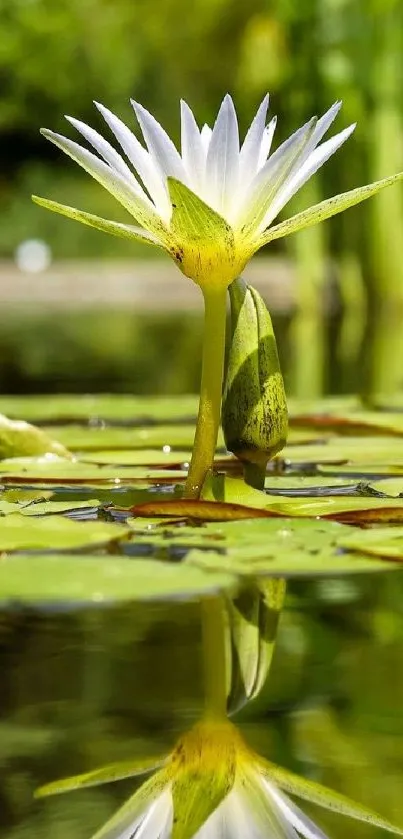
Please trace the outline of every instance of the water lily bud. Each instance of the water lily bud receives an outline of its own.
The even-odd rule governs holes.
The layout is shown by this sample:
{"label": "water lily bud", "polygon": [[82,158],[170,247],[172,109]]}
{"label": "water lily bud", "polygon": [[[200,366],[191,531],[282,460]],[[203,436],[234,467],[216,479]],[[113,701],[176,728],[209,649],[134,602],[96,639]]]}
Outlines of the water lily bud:
{"label": "water lily bud", "polygon": [[228,710],[231,715],[239,710],[251,700],[258,696],[266,681],[271,666],[276,640],[278,624],[286,593],[286,581],[280,577],[254,582],[244,588],[236,598],[227,601],[227,609],[230,651],[229,660]]}
{"label": "water lily bud", "polygon": [[269,313],[259,293],[240,278],[230,285],[231,319],[231,336],[222,408],[222,424],[226,446],[248,467],[264,473],[268,460],[284,447],[287,438],[288,426],[288,412],[283,380],[280,368],[275,337]]}

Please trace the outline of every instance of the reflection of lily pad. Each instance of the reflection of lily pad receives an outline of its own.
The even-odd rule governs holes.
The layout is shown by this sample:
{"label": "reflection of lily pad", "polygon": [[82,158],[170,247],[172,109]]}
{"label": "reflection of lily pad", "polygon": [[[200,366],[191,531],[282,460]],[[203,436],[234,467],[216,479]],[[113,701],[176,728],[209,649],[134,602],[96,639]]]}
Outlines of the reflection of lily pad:
{"label": "reflection of lily pad", "polygon": [[106,544],[120,540],[127,535],[128,530],[125,526],[100,521],[90,522],[74,521],[62,516],[54,515],[47,517],[30,517],[24,516],[20,513],[13,513],[0,519],[0,551],[41,550],[63,550],[83,548],[93,549]]}
{"label": "reflection of lily pad", "polygon": [[10,557],[0,561],[0,602],[46,603],[99,604],[117,601],[170,599],[191,599],[206,594],[212,594],[228,589],[234,589],[235,579],[229,572],[210,573],[196,567],[167,564],[151,560],[132,561],[119,557],[57,556]]}

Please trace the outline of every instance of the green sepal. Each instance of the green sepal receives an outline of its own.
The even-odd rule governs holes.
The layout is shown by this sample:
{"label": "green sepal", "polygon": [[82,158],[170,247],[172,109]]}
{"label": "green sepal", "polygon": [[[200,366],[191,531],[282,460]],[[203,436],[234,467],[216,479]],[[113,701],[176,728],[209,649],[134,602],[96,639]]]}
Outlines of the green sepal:
{"label": "green sepal", "polygon": [[270,315],[260,295],[239,277],[229,288],[231,307],[231,335],[222,407],[222,425],[227,448],[245,463],[255,465],[265,471],[267,461],[285,445],[288,431],[288,415],[286,398],[277,350],[276,342]]}
{"label": "green sepal", "polygon": [[308,780],[272,763],[258,758],[259,771],[264,773],[268,780],[274,782],[286,792],[342,815],[348,816],[357,820],[362,821],[385,830],[403,835],[403,828],[394,824],[369,808],[354,801],[344,795],[313,781]]}
{"label": "green sepal", "polygon": [[33,202],[42,207],[103,232],[123,238],[140,241],[144,243],[163,248],[165,247],[154,234],[140,228],[106,219],[97,216],[57,202],[34,195],[31,195]]}
{"label": "green sepal", "polygon": [[146,774],[160,768],[167,762],[168,758],[165,756],[161,757],[155,757],[114,763],[89,772],[52,782],[41,787],[35,791],[35,797],[40,798],[84,788],[89,787],[96,786]]}
{"label": "green sepal", "polygon": [[[222,728],[225,737],[216,740],[216,729],[213,722],[211,734],[208,725],[202,723],[189,732],[178,745],[173,756],[173,768],[172,791],[174,814],[171,839],[192,839],[232,789],[235,780],[236,762],[236,745],[232,738],[232,726],[224,722]],[[225,736],[228,729],[229,737]]]}
{"label": "green sepal", "polygon": [[335,196],[305,210],[277,225],[267,230],[257,239],[255,251],[274,240],[307,228],[323,221],[373,196],[381,190],[398,182],[403,179],[403,171],[378,181]]}
{"label": "green sepal", "polygon": [[233,231],[223,217],[210,207],[184,184],[174,178],[168,177],[168,188],[173,210],[169,228],[174,236],[170,252],[183,273],[202,287],[228,286],[242,269],[250,256],[250,249],[242,248],[236,251]]}

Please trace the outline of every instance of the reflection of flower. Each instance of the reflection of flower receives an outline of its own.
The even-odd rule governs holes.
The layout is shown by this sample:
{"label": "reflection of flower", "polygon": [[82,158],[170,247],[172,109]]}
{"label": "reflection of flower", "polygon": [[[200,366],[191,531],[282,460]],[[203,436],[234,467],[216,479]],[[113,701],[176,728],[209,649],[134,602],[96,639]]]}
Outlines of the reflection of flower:
{"label": "reflection of flower", "polygon": [[[96,834],[93,839],[212,839],[277,839],[296,839],[301,836],[311,839],[327,839],[322,831],[282,792],[281,788],[328,808],[371,823],[391,831],[403,832],[372,812],[317,784],[303,779],[261,759],[247,747],[236,728],[227,721],[204,720],[183,736],[163,765]],[[51,784],[39,791],[40,796],[126,777],[131,773],[126,765],[119,774],[118,765],[73,779]],[[136,766],[131,774],[139,774]]]}
{"label": "reflection of flower", "polygon": [[391,184],[395,178],[333,198],[273,228],[269,226],[290,199],[351,134],[354,126],[350,126],[325,142],[320,142],[338,113],[341,103],[336,103],[318,121],[315,116],[270,154],[275,125],[275,118],[266,126],[268,96],[263,100],[241,147],[235,109],[231,97],[224,98],[212,131],[206,124],[200,131],[189,107],[182,101],[181,128],[182,141],[180,155],[164,130],[149,112],[136,102],[132,103],[146,143],[146,150],[125,124],[104,106],[96,105],[117,140],[131,167],[107,140],[87,125],[75,119],[68,118],[98,154],[93,153],[61,135],[45,130],[44,135],[86,170],[119,201],[142,227],[138,228],[103,219],[51,201],[36,199],[43,206],[115,235],[137,239],[162,248],[174,258],[184,274],[202,286],[219,284],[226,287],[238,276],[251,256],[267,242],[330,216],[373,194],[383,185]]}

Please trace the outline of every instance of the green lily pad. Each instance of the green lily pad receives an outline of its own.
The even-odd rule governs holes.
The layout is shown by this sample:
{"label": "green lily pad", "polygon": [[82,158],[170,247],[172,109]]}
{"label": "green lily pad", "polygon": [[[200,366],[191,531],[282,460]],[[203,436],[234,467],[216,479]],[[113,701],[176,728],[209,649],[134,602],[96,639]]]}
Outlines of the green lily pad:
{"label": "green lily pad", "polygon": [[[154,475],[161,478],[165,476],[164,464],[150,474],[150,470],[143,465],[135,466],[109,466],[82,462],[76,459],[71,461],[55,457],[41,457],[39,458],[16,458],[0,461],[0,480],[4,483],[14,482],[12,483],[29,484],[36,482],[52,485],[81,484],[90,485],[107,484],[114,486],[139,480],[143,480]],[[179,480],[185,473],[175,470],[173,474]],[[160,463],[162,459],[160,453],[155,460]],[[167,477],[171,478],[172,473],[170,469]],[[150,458],[155,453],[151,452]]]}
{"label": "green lily pad", "polygon": [[196,567],[169,564],[151,560],[141,560],[133,561],[119,557],[58,556],[8,557],[0,561],[0,602],[32,604],[38,603],[87,604],[97,605],[119,601],[139,601],[189,599],[235,589],[235,577],[229,572],[212,573]]}
{"label": "green lily pad", "polygon": [[145,421],[156,422],[173,421],[178,422],[197,417],[198,397],[194,395],[175,397],[150,397],[102,394],[77,396],[65,394],[42,397],[30,396],[26,397],[16,396],[0,397],[0,411],[13,418],[23,417],[30,422],[62,422],[70,420],[87,422],[95,418],[120,422],[132,420],[139,424]]}
{"label": "green lily pad", "polygon": [[334,463],[361,464],[365,465],[369,462],[374,464],[378,463],[403,466],[403,439],[397,439],[393,437],[349,437],[344,439],[340,438],[330,438],[327,442],[319,444],[310,444],[302,446],[287,446],[278,457],[296,463],[316,463],[321,464]]}
{"label": "green lily pad", "polygon": [[75,521],[62,516],[54,515],[46,517],[25,516],[17,511],[0,519],[0,552],[31,550],[48,550],[95,549],[120,540],[126,537],[130,532],[128,528],[118,524],[99,521]]}
{"label": "green lily pad", "polygon": [[207,479],[203,488],[202,496],[205,501],[215,500],[222,503],[239,505],[277,515],[303,517],[330,517],[348,523],[367,521],[396,522],[403,521],[403,498],[353,497],[322,497],[300,498],[271,495],[249,487],[240,479],[221,476],[214,476]]}
{"label": "green lily pad", "polygon": [[357,531],[340,538],[339,545],[344,549],[382,557],[392,560],[399,561],[403,561],[403,527],[397,527],[393,528],[379,528],[363,531]]}
{"label": "green lily pad", "polygon": [[394,497],[401,496],[403,497],[403,478],[396,477],[398,478],[387,478],[376,481],[371,481],[371,487],[376,490],[385,493],[386,495]]}
{"label": "green lily pad", "polygon": [[[194,441],[195,425],[191,424],[176,425],[172,423],[167,425],[159,424],[140,427],[118,427],[100,423],[94,427],[75,424],[53,427],[51,426],[44,428],[60,442],[72,450],[81,452],[111,450],[152,449],[161,450],[165,447],[190,451]],[[218,442],[218,447],[223,447],[224,442],[220,431]]]}
{"label": "green lily pad", "polygon": [[185,562],[213,570],[222,569],[245,577],[264,576],[333,576],[375,571],[396,570],[396,565],[383,562],[375,562],[367,557],[341,551],[339,541],[343,537],[355,532],[353,528],[334,522],[298,519],[254,519],[208,523],[200,527],[177,527],[173,524],[144,522],[128,519],[135,534],[134,545],[139,548],[146,546],[159,558],[169,559],[181,557]]}
{"label": "green lily pad", "polygon": [[12,420],[3,414],[0,414],[0,459],[24,456],[28,456],[52,454],[62,457],[70,457],[68,450],[60,442],[56,441],[43,430],[36,427],[24,421],[18,420]]}
{"label": "green lily pad", "polygon": [[60,514],[73,511],[84,510],[87,508],[99,507],[99,501],[96,499],[89,499],[84,501],[53,501],[53,500],[31,503],[25,505],[19,505],[19,510],[23,516],[42,516]]}
{"label": "green lily pad", "polygon": [[160,449],[150,449],[114,450],[87,451],[82,457],[82,463],[97,463],[103,465],[142,466],[151,466],[155,465],[162,469],[166,466],[179,465],[190,462],[191,450],[172,451],[170,450],[165,452]]}

